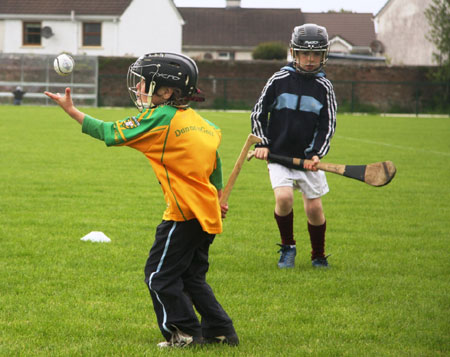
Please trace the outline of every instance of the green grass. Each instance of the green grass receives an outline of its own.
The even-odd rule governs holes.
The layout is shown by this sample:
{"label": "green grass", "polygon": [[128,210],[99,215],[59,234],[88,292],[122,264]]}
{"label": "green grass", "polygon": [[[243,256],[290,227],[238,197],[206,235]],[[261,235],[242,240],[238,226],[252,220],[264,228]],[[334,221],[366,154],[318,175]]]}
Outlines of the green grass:
{"label": "green grass", "polygon": [[[80,126],[55,107],[20,107],[2,106],[0,121],[0,181],[0,356],[63,356],[74,355],[107,356],[202,355],[245,356],[448,356],[450,352],[449,246],[450,228],[450,118],[410,118],[339,115],[337,130],[330,153],[323,161],[351,164],[393,160],[398,170],[396,178],[386,187],[374,188],[357,181],[331,174],[327,175],[331,191],[323,199],[327,222],[327,253],[332,253],[329,270],[312,270],[309,259],[310,248],[300,194],[296,195],[295,226],[298,252],[295,270],[281,271],[276,267],[278,235],[273,215],[274,200],[265,164],[255,160],[245,164],[229,201],[230,209],[221,234],[211,248],[209,281],[219,300],[233,319],[242,343],[236,348],[213,346],[202,350],[159,352],[155,346],[161,339],[144,279],[143,268],[164,208],[164,202],[159,186],[145,156],[128,148],[106,148],[104,144],[81,134]],[[221,150],[226,180],[250,130],[249,113],[201,112],[223,129]],[[129,109],[86,109],[90,114],[105,120],[116,120],[135,113]],[[91,231],[102,231],[113,240],[108,244],[83,242],[79,239]]]}

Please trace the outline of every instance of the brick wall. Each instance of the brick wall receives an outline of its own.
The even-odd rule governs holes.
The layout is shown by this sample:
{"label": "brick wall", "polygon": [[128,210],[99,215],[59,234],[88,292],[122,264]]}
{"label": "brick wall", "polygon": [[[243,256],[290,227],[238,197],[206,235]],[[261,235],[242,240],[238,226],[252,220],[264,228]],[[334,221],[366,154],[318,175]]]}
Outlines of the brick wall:
{"label": "brick wall", "polygon": [[[373,63],[340,63],[336,61],[330,60],[326,68],[327,77],[333,82],[339,106],[352,103],[356,110],[364,105],[376,108],[380,111],[387,111],[392,107],[414,112],[418,105],[424,106],[423,102],[430,99],[441,88],[434,86],[428,86],[427,73],[430,67],[390,67]],[[259,96],[268,78],[286,63],[282,61],[245,61],[239,62],[217,61],[198,61],[198,65],[200,74],[199,87],[205,94],[207,99],[205,103],[195,105],[200,108],[237,108],[250,110]],[[128,66],[133,62],[134,58],[99,58],[99,105],[114,106],[122,106],[131,105],[126,88],[126,75]]]}

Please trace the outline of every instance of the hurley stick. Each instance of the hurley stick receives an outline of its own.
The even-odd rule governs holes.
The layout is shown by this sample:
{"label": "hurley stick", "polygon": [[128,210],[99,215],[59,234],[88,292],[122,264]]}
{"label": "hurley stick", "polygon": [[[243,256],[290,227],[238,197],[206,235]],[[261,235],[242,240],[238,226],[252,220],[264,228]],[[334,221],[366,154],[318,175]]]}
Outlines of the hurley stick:
{"label": "hurley stick", "polygon": [[239,174],[243,164],[244,163],[248,153],[251,146],[262,141],[262,139],[250,133],[244,145],[231,173],[227,183],[220,199],[220,204],[227,204],[229,196]]}
{"label": "hurley stick", "polygon": [[[334,173],[343,176],[355,179],[377,187],[387,185],[394,177],[396,173],[396,168],[393,162],[389,161],[385,161],[363,165],[348,165],[327,163],[319,162],[316,167],[321,170]],[[305,163],[311,163],[312,161],[308,160],[277,155],[269,153],[268,157],[269,161],[275,162],[294,169],[303,170]],[[254,156],[254,152],[250,151],[246,159],[249,160]]]}

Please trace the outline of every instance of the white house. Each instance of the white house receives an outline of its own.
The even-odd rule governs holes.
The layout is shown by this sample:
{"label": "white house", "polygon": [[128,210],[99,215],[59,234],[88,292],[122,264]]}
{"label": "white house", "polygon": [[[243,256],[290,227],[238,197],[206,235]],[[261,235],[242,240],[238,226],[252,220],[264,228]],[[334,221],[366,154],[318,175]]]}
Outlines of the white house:
{"label": "white house", "polygon": [[436,51],[434,46],[426,37],[430,30],[430,27],[426,18],[424,12],[430,5],[433,0],[388,0],[382,9],[375,15],[376,35],[379,42],[384,49],[384,56],[394,65],[421,65],[428,66],[437,64],[433,60],[433,51]]}
{"label": "white house", "polygon": [[33,0],[15,0],[13,1],[0,1],[0,53],[55,54],[66,52],[76,55],[101,56],[128,56],[135,57],[153,51],[164,51],[181,52],[182,46],[182,28],[184,21],[172,0]]}

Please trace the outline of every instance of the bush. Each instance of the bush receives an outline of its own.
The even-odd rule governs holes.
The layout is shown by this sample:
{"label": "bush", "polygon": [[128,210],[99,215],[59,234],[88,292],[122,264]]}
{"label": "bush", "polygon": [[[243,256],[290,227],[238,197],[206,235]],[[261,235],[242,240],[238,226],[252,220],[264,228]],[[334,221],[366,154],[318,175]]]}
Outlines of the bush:
{"label": "bush", "polygon": [[265,42],[267,43],[262,43],[257,46],[252,53],[253,59],[274,60],[283,60],[287,58],[287,50],[285,45],[281,43],[277,42]]}

